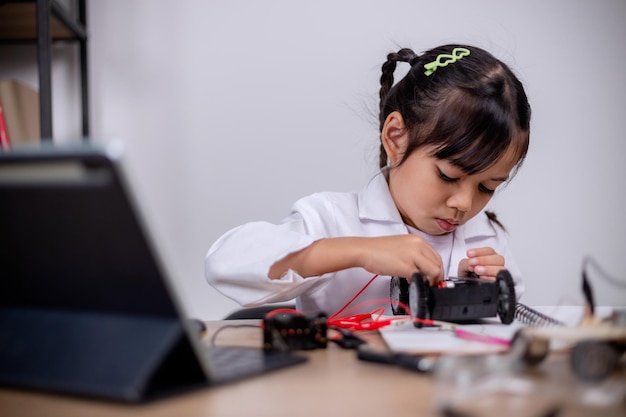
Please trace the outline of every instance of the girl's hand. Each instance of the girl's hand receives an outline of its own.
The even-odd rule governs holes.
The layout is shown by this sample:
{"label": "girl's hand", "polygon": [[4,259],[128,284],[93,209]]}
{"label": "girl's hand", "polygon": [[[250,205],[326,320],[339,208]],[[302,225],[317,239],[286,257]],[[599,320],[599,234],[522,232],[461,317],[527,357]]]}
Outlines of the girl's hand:
{"label": "girl's hand", "polygon": [[433,249],[420,235],[398,235],[360,239],[361,250],[361,266],[373,274],[385,275],[409,278],[416,272],[421,272],[431,286],[443,279],[444,269],[442,260],[438,252]]}
{"label": "girl's hand", "polygon": [[319,239],[304,249],[289,254],[272,265],[268,274],[269,279],[278,279],[289,269],[296,271],[303,277],[310,277],[354,267],[361,267],[374,274],[409,278],[416,272],[421,272],[430,285],[434,285],[443,279],[444,267],[440,256],[420,235],[397,235],[378,237],[344,237]]}
{"label": "girl's hand", "polygon": [[495,281],[496,276],[499,271],[505,268],[505,262],[504,257],[498,254],[491,247],[484,247],[482,248],[471,249],[467,251],[468,258],[461,260],[458,270],[459,277],[463,277],[467,276],[471,273],[474,273],[485,279],[493,280]]}

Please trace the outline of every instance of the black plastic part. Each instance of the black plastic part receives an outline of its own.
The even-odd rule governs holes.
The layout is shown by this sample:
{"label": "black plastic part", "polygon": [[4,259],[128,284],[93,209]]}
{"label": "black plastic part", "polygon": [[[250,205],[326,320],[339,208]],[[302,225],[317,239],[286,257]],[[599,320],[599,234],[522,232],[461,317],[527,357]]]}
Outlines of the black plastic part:
{"label": "black plastic part", "polygon": [[357,348],[357,357],[359,360],[383,364],[394,365],[395,363],[395,357],[393,353],[388,351],[383,351],[374,348],[368,344],[363,344]]}
{"label": "black plastic part", "polygon": [[[428,287],[420,273],[419,278],[414,275],[413,283],[417,291],[411,294],[422,304],[411,308],[415,313],[415,317],[420,318],[446,321],[461,322],[474,320],[487,317],[493,317],[497,315],[498,291],[497,283],[473,279],[454,278],[454,288],[448,288]],[[409,300],[413,304],[413,297]]]}
{"label": "black plastic part", "polygon": [[[407,300],[402,283],[405,279],[393,277],[390,286],[392,310],[395,314],[404,314],[404,309],[398,307],[397,301],[399,300],[408,305],[414,318],[458,322],[467,322],[483,318],[498,316],[503,324],[509,324],[514,320],[516,301],[515,289],[512,277],[508,271],[503,269],[497,275],[496,282],[484,280],[476,277],[458,278],[452,277],[447,280],[453,283],[454,287],[430,287],[420,272],[416,272],[410,279]],[[415,327],[421,327],[421,323],[415,322]]]}
{"label": "black plastic part", "polygon": [[426,373],[430,372],[434,370],[436,364],[435,359],[427,357],[405,354],[396,354],[395,357],[395,364],[405,369],[413,371],[422,373]]}
{"label": "black plastic part", "polygon": [[[422,273],[414,273],[411,279],[411,283],[409,287],[409,305],[413,318],[422,319],[429,319],[431,315],[430,311],[429,300],[430,289],[424,279]],[[415,320],[414,325],[417,327],[422,327],[422,324]]]}
{"label": "black plastic part", "polygon": [[372,362],[381,364],[398,366],[411,371],[423,373],[431,372],[435,369],[436,363],[434,358],[422,356],[405,354],[396,354],[391,352],[378,350],[367,344],[365,344],[357,348],[357,358],[363,361]]}
{"label": "black plastic part", "polygon": [[392,277],[390,283],[390,291],[391,307],[393,315],[404,315],[409,314],[404,308],[400,306],[398,302],[408,306],[409,304],[409,284],[407,279],[399,277]]}
{"label": "black plastic part", "polygon": [[339,328],[335,329],[340,333],[339,337],[331,339],[334,342],[339,346],[345,349],[356,349],[361,345],[367,343],[363,339],[357,336],[352,332],[348,330]]}
{"label": "black plastic part", "polygon": [[309,316],[295,312],[283,312],[267,316],[263,321],[264,349],[269,351],[274,350],[281,350],[285,351],[294,350],[309,350],[327,347],[327,318],[325,314],[321,313],[315,316]]}
{"label": "black plastic part", "polygon": [[108,314],[85,312],[0,308],[0,385],[24,388],[131,402],[140,402],[207,385],[209,382],[196,357],[180,323],[175,318]]}
{"label": "black plastic part", "polygon": [[508,270],[503,269],[498,272],[496,279],[496,283],[499,291],[498,298],[497,312],[500,319],[503,324],[509,324],[513,322],[515,313],[516,299],[515,289],[513,279]]}

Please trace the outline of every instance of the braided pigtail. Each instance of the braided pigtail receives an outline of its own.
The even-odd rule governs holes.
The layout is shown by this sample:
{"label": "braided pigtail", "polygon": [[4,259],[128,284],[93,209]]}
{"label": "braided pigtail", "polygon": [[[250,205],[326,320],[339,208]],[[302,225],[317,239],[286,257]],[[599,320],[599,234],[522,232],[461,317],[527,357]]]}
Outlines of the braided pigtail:
{"label": "braided pigtail", "polygon": [[[410,48],[404,48],[395,53],[391,53],[387,55],[387,60],[382,66],[382,74],[380,78],[380,88],[379,92],[380,102],[379,107],[380,113],[379,128],[381,132],[387,115],[384,110],[387,96],[394,84],[394,73],[398,62],[407,62],[412,66],[419,58]],[[381,140],[380,148],[379,163],[379,168],[384,168],[387,164],[387,155]]]}
{"label": "braided pigtail", "polygon": [[490,222],[494,223],[500,227],[503,231],[506,231],[506,228],[504,226],[497,217],[496,213],[491,211],[485,211],[485,213]]}

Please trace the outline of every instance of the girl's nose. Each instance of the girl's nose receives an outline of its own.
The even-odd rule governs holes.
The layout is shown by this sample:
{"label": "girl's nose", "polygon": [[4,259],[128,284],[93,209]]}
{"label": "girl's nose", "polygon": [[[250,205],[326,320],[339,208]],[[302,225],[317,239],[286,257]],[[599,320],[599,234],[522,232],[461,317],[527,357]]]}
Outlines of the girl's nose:
{"label": "girl's nose", "polygon": [[462,212],[468,212],[471,210],[473,197],[474,194],[471,190],[459,188],[454,194],[452,194],[448,200],[448,206],[456,209]]}

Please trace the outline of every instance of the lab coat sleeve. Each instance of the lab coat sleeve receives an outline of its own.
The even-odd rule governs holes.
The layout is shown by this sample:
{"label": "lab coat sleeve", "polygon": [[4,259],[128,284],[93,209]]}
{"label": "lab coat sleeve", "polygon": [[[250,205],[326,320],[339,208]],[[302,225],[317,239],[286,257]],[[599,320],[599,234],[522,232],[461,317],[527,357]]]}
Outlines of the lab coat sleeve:
{"label": "lab coat sleeve", "polygon": [[209,250],[205,259],[205,276],[209,283],[220,292],[243,306],[249,307],[270,303],[290,300],[310,290],[326,281],[324,277],[309,277],[305,279],[290,269],[279,279],[269,279],[268,274],[272,265],[289,254],[305,248],[319,238],[306,232],[306,226],[302,217],[298,212],[294,212],[279,224],[273,224],[266,222],[251,222],[232,229],[217,240]]}

